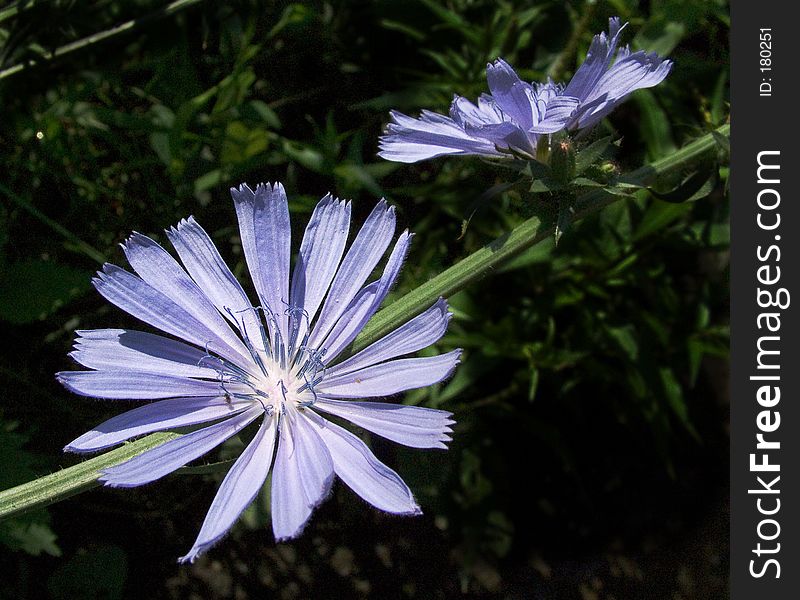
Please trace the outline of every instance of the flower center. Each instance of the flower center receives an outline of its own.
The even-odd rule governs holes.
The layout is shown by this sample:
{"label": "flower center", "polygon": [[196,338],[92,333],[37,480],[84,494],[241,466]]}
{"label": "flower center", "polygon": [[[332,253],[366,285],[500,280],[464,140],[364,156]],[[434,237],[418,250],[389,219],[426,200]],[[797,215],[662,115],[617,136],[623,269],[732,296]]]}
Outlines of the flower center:
{"label": "flower center", "polygon": [[[284,341],[277,319],[271,311],[256,306],[253,310],[257,317],[259,309],[264,313],[267,323],[266,329],[260,318],[256,319],[261,340],[253,340],[247,334],[244,320],[236,318],[244,343],[251,355],[258,374],[257,376],[234,364],[210,353],[208,347],[198,366],[210,367],[217,372],[221,390],[226,398],[260,403],[264,410],[272,414],[282,414],[288,409],[303,408],[313,405],[317,398],[315,388],[324,378],[325,366],[322,360],[326,350],[311,349],[306,346],[310,330],[307,314],[303,311],[295,308],[289,308],[284,312],[288,317],[289,340]],[[303,339],[298,341],[298,333],[303,322],[306,326]],[[228,311],[230,315],[235,317],[234,312]]]}

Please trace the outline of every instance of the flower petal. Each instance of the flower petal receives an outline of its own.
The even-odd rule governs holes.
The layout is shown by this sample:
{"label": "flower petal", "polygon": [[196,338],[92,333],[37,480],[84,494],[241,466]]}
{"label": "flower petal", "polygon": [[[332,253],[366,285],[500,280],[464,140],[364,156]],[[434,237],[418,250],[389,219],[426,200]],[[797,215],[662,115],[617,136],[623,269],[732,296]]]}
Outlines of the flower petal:
{"label": "flower petal", "polygon": [[106,264],[93,282],[98,291],[108,300],[133,316],[161,330],[181,338],[202,348],[207,348],[250,372],[255,370],[251,357],[231,347],[206,325],[177,304],[171,299],[136,276],[114,265]]}
{"label": "flower petal", "polygon": [[353,491],[378,509],[394,514],[413,515],[422,514],[420,509],[408,487],[397,473],[378,460],[362,440],[339,426],[310,412],[311,420],[328,449],[333,462],[335,472]]}
{"label": "flower petal", "polygon": [[162,431],[220,419],[245,410],[251,404],[234,400],[226,403],[224,397],[199,397],[175,398],[151,403],[120,414],[96,426],[90,431],[77,438],[63,449],[69,452],[93,452],[111,447],[131,438],[158,431]]}
{"label": "flower petal", "polygon": [[[216,396],[223,393],[219,381],[194,379],[128,370],[122,371],[74,371],[60,372],[56,374],[57,380],[69,390],[80,395],[99,398],[135,400],[142,399],[158,399],[188,396]],[[228,389],[239,389],[231,385]]]}
{"label": "flower petal", "polygon": [[348,420],[352,423],[388,439],[407,446],[419,448],[446,448],[445,442],[452,440],[449,434],[453,432],[450,426],[455,422],[450,418],[452,413],[440,410],[422,407],[390,403],[339,401],[320,398],[313,404],[315,408]]}
{"label": "flower petal", "polygon": [[367,286],[353,301],[336,324],[321,346],[326,352],[323,361],[327,363],[338,355],[358,334],[377,310],[394,284],[398,276],[404,260],[408,252],[413,235],[406,230],[400,235],[390,256],[380,280],[374,285]]}
{"label": "flower petal", "polygon": [[228,419],[174,439],[118,465],[104,469],[99,480],[106,485],[112,487],[134,487],[154,481],[172,472],[213,449],[243,429],[264,412],[260,405],[256,405]]}
{"label": "flower petal", "polygon": [[386,134],[379,139],[380,150],[378,155],[387,160],[410,163],[449,154],[497,156],[503,156],[496,149],[493,141],[473,136],[468,133],[451,118],[424,110],[418,120],[395,111],[391,111],[392,122],[387,125]]}
{"label": "flower petal", "polygon": [[347,308],[379,261],[389,244],[394,233],[396,220],[394,207],[389,207],[383,198],[371,212],[349,249],[332,283],[316,323],[307,343],[309,347],[318,348],[320,343],[327,335]]}
{"label": "flower petal", "polygon": [[276,320],[284,343],[288,338],[288,317],[285,310],[289,307],[289,285],[291,242],[291,229],[287,198],[282,184],[276,183],[272,188],[264,185],[258,186],[255,193],[253,224],[255,228],[255,249],[258,255],[258,291],[262,301],[270,308]]}
{"label": "flower petal", "polygon": [[499,124],[504,122],[503,114],[492,97],[484,94],[479,98],[477,106],[462,96],[455,95],[451,104],[449,113],[454,122],[464,128],[467,124],[475,126],[495,124]]}
{"label": "flower petal", "polygon": [[328,194],[316,206],[306,228],[297,261],[294,268],[291,292],[291,307],[302,309],[305,316],[295,315],[292,325],[297,329],[291,336],[296,340],[302,340],[308,329],[308,324],[313,321],[337,271],[345,248],[349,230],[351,211],[351,202],[340,201]]}
{"label": "flower petal", "polygon": [[[274,185],[261,183],[257,186],[255,192],[245,184],[230,190],[236,207],[242,246],[251,277],[262,304],[274,314],[278,323],[285,322],[285,310],[288,304],[288,247],[290,243],[290,232],[288,212],[288,205],[283,187],[279,182]],[[270,332],[274,336],[273,326],[270,324]]]}
{"label": "flower petal", "polygon": [[256,435],[225,476],[209,509],[195,543],[187,554],[179,559],[180,563],[193,562],[201,554],[206,552],[226,534],[241,514],[252,502],[265,482],[272,460],[274,450],[276,433],[275,419],[267,415],[262,423]]}
{"label": "flower petal", "polygon": [[600,78],[595,87],[573,117],[570,127],[585,128],[595,125],[628,97],[635,90],[653,87],[665,79],[672,67],[672,61],[662,59],[654,53],[637,52],[631,54],[620,50],[614,65]]}
{"label": "flower petal", "polygon": [[163,294],[201,322],[234,352],[247,361],[250,355],[247,349],[230,327],[211,301],[171,255],[155,241],[148,237],[134,232],[122,246],[130,264],[141,278],[154,289]]}
{"label": "flower petal", "polygon": [[536,136],[528,134],[522,127],[515,122],[509,120],[498,124],[478,125],[477,126],[470,123],[465,124],[465,130],[469,133],[473,135],[491,140],[496,148],[509,149],[514,150],[531,155],[535,153],[535,148]]}
{"label": "flower petal", "polygon": [[578,108],[580,102],[577,98],[563,95],[559,95],[551,99],[546,105],[543,118],[531,127],[530,131],[540,134],[550,134],[564,129],[567,123]]}
{"label": "flower petal", "polygon": [[260,340],[260,317],[255,312],[245,292],[220,255],[209,235],[193,218],[192,216],[179,222],[176,228],[171,228],[167,234],[189,274],[223,316],[235,324],[238,329],[251,340]]}
{"label": "flower petal", "polygon": [[293,538],[301,534],[312,512],[328,495],[333,481],[334,471],[330,454],[319,435],[311,425],[306,414],[297,412],[289,415],[284,414],[281,424],[281,435],[272,478],[272,517],[273,531],[277,541]]}
{"label": "flower petal", "polygon": [[585,60],[576,71],[571,80],[564,91],[566,95],[576,97],[583,101],[587,99],[599,80],[611,64],[618,45],[621,31],[625,28],[621,23],[619,17],[611,17],[609,21],[609,36],[604,32],[594,36]]}
{"label": "flower petal", "polygon": [[498,59],[494,63],[487,64],[487,82],[492,95],[498,106],[516,122],[523,129],[530,129],[533,124],[533,111],[530,100],[529,92],[531,88],[530,84],[522,81],[510,65],[502,59]]}
{"label": "flower petal", "polygon": [[358,398],[387,396],[404,391],[434,384],[447,378],[458,363],[461,350],[455,350],[448,353],[431,357],[398,359],[333,377],[325,377],[315,390],[320,394],[332,398]]}
{"label": "flower petal", "polygon": [[376,299],[380,282],[375,281],[362,288],[344,312],[326,339],[319,347],[325,349],[325,354],[321,358],[325,364],[336,357],[347,344],[339,344],[353,333],[357,334],[363,325],[359,326],[360,321],[370,310]]}
{"label": "flower petal", "polygon": [[102,329],[98,330],[76,330],[75,350],[69,354],[76,361],[87,368],[106,371],[125,370],[184,377],[196,377],[213,378],[218,374],[215,370],[201,364],[208,356],[204,351],[192,346],[161,336],[133,330],[117,329]]}
{"label": "flower petal", "polygon": [[333,377],[364,368],[396,357],[415,352],[436,342],[445,334],[451,315],[448,311],[447,301],[440,299],[431,308],[414,318],[348,359],[327,369],[327,377]]}

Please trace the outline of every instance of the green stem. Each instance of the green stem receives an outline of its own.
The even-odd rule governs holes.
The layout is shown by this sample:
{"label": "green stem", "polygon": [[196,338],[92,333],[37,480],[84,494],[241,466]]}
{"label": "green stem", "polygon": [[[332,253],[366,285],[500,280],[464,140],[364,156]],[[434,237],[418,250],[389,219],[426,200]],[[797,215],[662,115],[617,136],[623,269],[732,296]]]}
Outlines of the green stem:
{"label": "green stem", "polygon": [[174,433],[155,433],[136,441],[128,443],[119,448],[62,470],[10,489],[0,493],[0,519],[6,518],[43,507],[100,485],[98,480],[103,469],[126,461],[179,436]]}
{"label": "green stem", "polygon": [[[538,218],[533,217],[480,250],[472,254],[376,314],[355,342],[355,351],[370,344],[434,303],[438,297],[451,295],[480,279],[496,271],[505,263],[552,234],[552,226],[545,227]],[[0,519],[45,506],[96,486],[101,469],[120,463],[178,436],[176,433],[156,433],[74,466],[0,493]],[[619,180],[622,185],[639,187],[650,185],[660,176],[686,168],[714,149],[718,143],[710,133],[692,142],[672,155],[632,172]],[[595,212],[623,197],[599,190],[580,198],[576,207],[576,219]],[[725,125],[715,132],[720,135],[729,136],[729,126]]]}
{"label": "green stem", "polygon": [[[204,0],[176,0],[160,9],[142,17],[130,20],[115,27],[86,37],[58,48],[39,59],[32,59],[0,71],[0,80],[18,73],[28,68],[47,62],[126,32],[131,31],[142,25],[151,21],[169,16],[188,7],[199,3]],[[30,8],[31,2],[22,8]],[[7,16],[13,16],[14,13]]]}

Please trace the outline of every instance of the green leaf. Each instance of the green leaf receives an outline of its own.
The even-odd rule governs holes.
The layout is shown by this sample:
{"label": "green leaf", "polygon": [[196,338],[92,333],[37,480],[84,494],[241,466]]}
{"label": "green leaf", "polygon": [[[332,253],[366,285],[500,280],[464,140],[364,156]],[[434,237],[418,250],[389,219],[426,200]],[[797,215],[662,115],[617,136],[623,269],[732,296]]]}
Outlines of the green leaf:
{"label": "green leaf", "polygon": [[462,34],[464,38],[474,44],[479,44],[481,40],[480,35],[476,28],[464,19],[458,14],[442,5],[434,0],[422,0],[422,3],[438,16],[448,26]]}
{"label": "green leaf", "polygon": [[401,32],[417,41],[422,41],[426,38],[425,34],[417,29],[412,27],[409,25],[394,20],[386,19],[382,19],[379,24],[384,28],[390,30]]}
{"label": "green leaf", "polygon": [[170,137],[168,133],[164,132],[154,132],[149,137],[151,147],[163,164],[170,166],[172,159],[172,151],[170,145]]}
{"label": "green leaf", "polygon": [[664,16],[658,16],[640,30],[634,39],[634,46],[637,48],[645,49],[649,52],[654,52],[661,56],[668,56],[672,51],[680,42],[686,34],[686,27],[683,23],[669,20]]}
{"label": "green leaf", "polygon": [[696,339],[689,339],[687,342],[687,357],[689,364],[689,374],[690,384],[693,388],[697,381],[703,356],[704,356],[704,344]]}
{"label": "green leaf", "polygon": [[642,116],[640,129],[647,148],[647,155],[650,160],[658,159],[674,152],[676,148],[673,140],[671,126],[671,119],[658,103],[654,94],[649,90],[639,90],[633,95],[639,107]]}
{"label": "green leaf", "polygon": [[386,196],[385,192],[365,166],[353,163],[343,163],[334,167],[334,174],[345,181],[345,188],[362,188],[367,190],[372,194],[376,196]]}
{"label": "green leaf", "polygon": [[563,190],[565,186],[557,181],[550,179],[537,179],[532,182],[529,191],[533,193],[545,193]]}
{"label": "green leaf", "polygon": [[212,474],[222,472],[226,472],[234,463],[236,459],[228,459],[206,464],[194,466],[185,466],[178,469],[175,473],[181,475],[199,475]]}
{"label": "green leaf", "polygon": [[57,536],[48,525],[41,523],[25,523],[14,520],[0,524],[0,540],[13,549],[18,549],[36,557],[43,553],[56,557],[62,556],[61,550],[55,542]]}
{"label": "green leaf", "polygon": [[638,341],[633,326],[629,324],[628,325],[616,327],[608,327],[606,331],[611,338],[631,361],[636,361],[639,353]]}
{"label": "green leaf", "polygon": [[476,383],[484,375],[492,368],[491,362],[477,356],[473,357],[468,355],[462,358],[462,362],[452,379],[448,381],[437,398],[437,405],[457,397]]}
{"label": "green leaf", "polygon": [[715,131],[712,131],[711,134],[720,147],[724,150],[726,154],[730,154],[730,142],[729,138],[720,134]]}
{"label": "green leaf", "polygon": [[540,369],[533,367],[530,372],[530,379],[528,393],[528,398],[529,402],[534,402],[540,379]]}
{"label": "green leaf", "polygon": [[255,112],[257,115],[270,129],[277,130],[281,128],[281,122],[276,112],[261,100],[252,100],[245,106]]}
{"label": "green leaf", "polygon": [[663,229],[676,220],[688,213],[691,209],[691,205],[685,203],[681,204],[677,204],[659,201],[654,201],[647,210],[633,235],[633,241],[638,241]]}
{"label": "green leaf", "polygon": [[221,169],[214,169],[199,177],[194,182],[194,194],[217,187],[222,180],[223,174]]}
{"label": "green leaf", "polygon": [[610,135],[597,140],[577,153],[576,157],[575,170],[576,175],[579,175],[600,159],[611,144],[614,137]]}
{"label": "green leaf", "polygon": [[230,121],[226,127],[220,155],[220,164],[225,165],[238,165],[259,154],[263,153],[269,147],[269,135],[265,129],[250,127],[240,121]]}
{"label": "green leaf", "polygon": [[669,192],[663,193],[658,192],[652,189],[649,190],[651,194],[660,200],[672,203],[681,203],[696,200],[707,196],[713,188],[716,180],[716,170],[714,166],[710,165],[697,171],[689,176],[679,185]]}
{"label": "green leaf", "polygon": [[569,230],[572,223],[574,211],[571,205],[570,205],[565,202],[559,202],[557,220],[554,232],[554,240],[556,245],[558,245],[559,241],[565,232]]}
{"label": "green leaf", "polygon": [[672,370],[666,367],[659,368],[659,373],[664,394],[669,406],[685,428],[695,437],[699,436],[690,421],[688,410],[683,394],[683,391]]}
{"label": "green leaf", "polygon": [[541,179],[552,179],[552,171],[548,165],[537,160],[526,161],[524,169],[522,170],[523,174],[534,180]]}
{"label": "green leaf", "polygon": [[271,474],[270,474],[254,500],[245,510],[242,514],[241,519],[242,524],[247,528],[251,530],[261,530],[271,526]]}
{"label": "green leaf", "polygon": [[320,152],[300,143],[288,140],[284,140],[282,149],[285,154],[290,158],[311,171],[318,172],[323,172],[324,158]]}

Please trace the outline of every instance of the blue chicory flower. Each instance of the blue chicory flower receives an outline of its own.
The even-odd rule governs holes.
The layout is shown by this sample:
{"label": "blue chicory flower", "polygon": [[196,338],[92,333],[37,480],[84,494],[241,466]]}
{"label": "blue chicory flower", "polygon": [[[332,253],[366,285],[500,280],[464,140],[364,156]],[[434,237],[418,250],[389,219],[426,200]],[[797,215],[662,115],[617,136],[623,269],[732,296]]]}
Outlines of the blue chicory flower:
{"label": "blue chicory flower", "polygon": [[614,17],[609,20],[609,34],[602,33],[595,35],[585,59],[563,91],[565,95],[575,97],[579,100],[579,106],[567,121],[566,127],[571,130],[576,130],[591,127],[596,124],[629,96],[635,90],[653,87],[665,79],[672,68],[672,61],[663,59],[654,52],[648,53],[643,51],[631,52],[628,46],[617,50],[620,35],[626,24],[622,25],[618,17]]}
{"label": "blue chicory flower", "polygon": [[671,70],[672,62],[661,58],[655,53],[631,52],[627,46],[618,50],[619,36],[624,27],[616,17],[609,19],[609,33],[594,36],[586,59],[566,86],[549,81],[545,83],[528,83],[521,80],[511,66],[500,58],[487,65],[487,82],[491,94],[482,94],[476,105],[456,94],[447,116],[424,110],[418,120],[393,110],[385,135],[380,138],[380,156],[388,160],[411,163],[444,155],[480,155],[490,157],[507,157],[515,153],[530,157],[535,157],[537,144],[542,137],[565,129],[574,131],[594,126],[635,90],[652,87],[661,82]]}
{"label": "blue chicory flower", "polygon": [[352,205],[326,195],[314,209],[290,278],[290,219],[284,187],[261,184],[254,191],[246,185],[231,190],[236,208],[244,254],[261,305],[254,308],[207,234],[191,216],[166,232],[184,266],[153,240],[135,232],[122,247],[136,275],[107,263],[93,283],[105,298],[131,315],[183,341],[125,328],[78,331],[72,358],[89,370],[57,373],[58,380],[74,393],[99,398],[154,401],[112,418],[70,443],[64,450],[83,453],[106,449],[143,434],[188,426],[202,427],[102,472],[101,482],[111,487],[132,487],[152,482],[200,457],[258,420],[258,431],[224,478],[192,548],[180,561],[191,562],[222,538],[257,494],[272,467],[271,515],[276,540],[300,536],[314,509],[328,496],[335,474],[366,501],[389,514],[419,515],[420,507],[399,475],[381,462],[358,437],[321,416],[334,415],[395,442],[417,448],[445,448],[453,422],[450,412],[407,405],[357,400],[387,396],[440,382],[450,375],[459,361],[460,350],[423,358],[400,358],[433,344],[444,335],[451,315],[444,300],[348,359],[335,362],[377,310],[397,278],[413,235],[406,231],[399,235],[380,278],[364,285],[394,237],[396,213],[381,199],[345,253]]}

